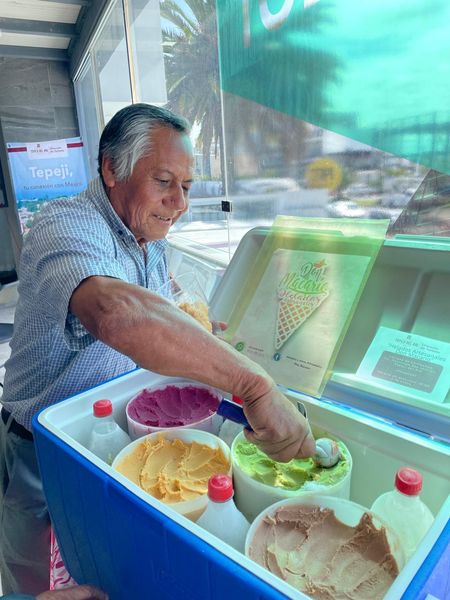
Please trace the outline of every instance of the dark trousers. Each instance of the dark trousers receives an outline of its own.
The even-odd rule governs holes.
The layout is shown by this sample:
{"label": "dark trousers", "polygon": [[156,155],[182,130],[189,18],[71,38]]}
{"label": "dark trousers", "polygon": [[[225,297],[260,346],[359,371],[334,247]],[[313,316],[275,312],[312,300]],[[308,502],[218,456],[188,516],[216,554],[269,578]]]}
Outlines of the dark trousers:
{"label": "dark trousers", "polygon": [[0,569],[3,593],[21,592],[27,594],[36,595],[49,589],[50,531],[50,521],[39,472],[33,441],[20,436],[11,429],[11,417],[9,417],[6,424],[0,418]]}

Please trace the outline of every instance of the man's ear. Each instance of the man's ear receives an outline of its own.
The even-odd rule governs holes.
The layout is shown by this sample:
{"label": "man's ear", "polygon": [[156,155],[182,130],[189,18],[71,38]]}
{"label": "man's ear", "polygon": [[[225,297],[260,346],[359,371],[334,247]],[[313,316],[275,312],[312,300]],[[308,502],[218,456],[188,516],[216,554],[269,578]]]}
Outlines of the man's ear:
{"label": "man's ear", "polygon": [[103,179],[105,183],[108,188],[113,188],[116,184],[116,180],[113,168],[111,162],[110,158],[106,156],[102,156],[102,173]]}

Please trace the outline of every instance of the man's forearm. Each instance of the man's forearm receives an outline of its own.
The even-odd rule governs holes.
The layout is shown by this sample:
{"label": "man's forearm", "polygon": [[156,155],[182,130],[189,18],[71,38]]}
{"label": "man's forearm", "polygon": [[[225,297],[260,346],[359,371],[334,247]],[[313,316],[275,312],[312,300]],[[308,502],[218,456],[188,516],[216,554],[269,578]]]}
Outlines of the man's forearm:
{"label": "man's forearm", "polygon": [[208,332],[192,318],[167,300],[142,288],[118,280],[101,277],[93,277],[84,281],[73,294],[70,306],[72,311],[95,337],[134,360],[138,365],[164,375],[185,377],[212,385],[225,391],[239,395],[244,401],[244,410],[253,431],[245,434],[274,460],[288,461],[295,457],[310,456],[315,452],[315,444],[308,424],[288,400],[276,387],[273,381],[263,369],[228,345]]}
{"label": "man's forearm", "polygon": [[90,332],[98,339],[134,360],[140,366],[165,375],[186,377],[212,385],[251,401],[267,393],[273,383],[258,365],[236,351],[226,343],[211,335],[191,317],[180,310],[171,302],[143,288],[125,283],[119,280],[95,277],[83,282],[73,296],[71,308]]}

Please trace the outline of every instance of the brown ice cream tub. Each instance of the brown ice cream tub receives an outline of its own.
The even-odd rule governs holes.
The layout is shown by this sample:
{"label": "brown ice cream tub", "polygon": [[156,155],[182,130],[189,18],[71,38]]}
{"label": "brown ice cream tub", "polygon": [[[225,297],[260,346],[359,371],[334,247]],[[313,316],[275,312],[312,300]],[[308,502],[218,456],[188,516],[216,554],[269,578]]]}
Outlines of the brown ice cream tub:
{"label": "brown ice cream tub", "polygon": [[351,593],[348,597],[364,600],[368,597],[381,600],[405,564],[404,554],[397,534],[370,510],[352,501],[332,496],[318,496],[306,498],[282,500],[263,510],[253,522],[246,537],[245,555],[312,598],[328,598],[330,593]]}

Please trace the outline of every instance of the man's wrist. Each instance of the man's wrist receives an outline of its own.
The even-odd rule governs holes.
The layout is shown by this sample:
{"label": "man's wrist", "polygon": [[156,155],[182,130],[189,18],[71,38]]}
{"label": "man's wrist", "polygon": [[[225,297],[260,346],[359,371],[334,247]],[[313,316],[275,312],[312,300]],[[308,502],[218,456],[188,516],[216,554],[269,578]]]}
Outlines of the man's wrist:
{"label": "man's wrist", "polygon": [[275,383],[268,375],[257,373],[248,373],[247,371],[246,377],[241,380],[239,385],[234,393],[242,400],[244,405],[252,404],[268,394],[275,388]]}

